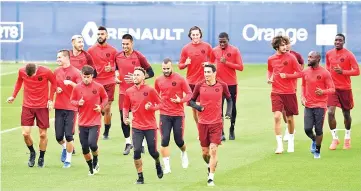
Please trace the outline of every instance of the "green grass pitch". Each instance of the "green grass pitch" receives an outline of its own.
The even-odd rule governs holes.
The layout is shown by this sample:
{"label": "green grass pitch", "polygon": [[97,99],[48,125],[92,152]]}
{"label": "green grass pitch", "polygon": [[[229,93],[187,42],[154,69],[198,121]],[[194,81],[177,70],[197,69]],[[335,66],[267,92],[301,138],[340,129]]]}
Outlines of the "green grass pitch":
{"label": "green grass pitch", "polygon": [[[258,190],[282,190],[286,191],[295,190],[299,191],[308,190],[342,191],[351,190],[357,191],[361,190],[361,101],[361,77],[352,77],[355,107],[352,111],[353,122],[352,129],[352,149],[347,151],[342,150],[342,143],[335,152],[327,149],[332,140],[326,120],[324,127],[324,140],[321,152],[321,159],[315,160],[309,151],[310,142],[303,130],[303,106],[299,105],[300,115],[296,116],[295,153],[278,155],[274,154],[276,143],[273,128],[273,122],[270,99],[270,87],[266,82],[266,65],[245,65],[244,72],[238,72],[239,83],[237,108],[238,112],[236,124],[236,141],[225,141],[219,148],[218,155],[218,165],[215,175],[215,188],[206,187],[207,175],[207,169],[201,156],[201,150],[197,137],[197,131],[190,108],[186,107],[186,122],[185,139],[188,147],[189,169],[181,168],[180,153],[172,138],[170,144],[172,173],[165,175],[160,181],[156,175],[154,162],[147,152],[142,156],[144,167],[145,185],[134,185],[137,175],[133,162],[133,154],[122,156],[125,141],[120,126],[120,121],[116,96],[112,109],[113,116],[110,134],[111,139],[106,141],[99,139],[100,156],[99,154],[100,173],[91,177],[87,176],[88,168],[82,155],[78,135],[75,135],[75,146],[77,153],[72,159],[72,168],[63,170],[60,160],[61,148],[55,140],[53,121],[48,132],[48,148],[45,155],[45,169],[27,167],[28,151],[19,128],[10,132],[2,131],[20,126],[20,117],[22,98],[22,90],[12,105],[6,103],[6,99],[11,95],[17,75],[16,71],[22,65],[16,64],[1,63],[1,190],[8,190],[144,190],[150,191],[155,190]],[[32,134],[36,149],[39,142],[38,129],[34,127]],[[344,129],[341,111],[337,109],[337,116],[338,128]],[[160,65],[152,65],[156,76],[162,75]],[[228,138],[229,121],[225,121],[225,131]],[[344,131],[339,131],[340,140],[343,144]],[[154,77],[145,83],[153,85]],[[55,64],[49,67],[56,68]],[[50,117],[54,116],[53,110]]]}

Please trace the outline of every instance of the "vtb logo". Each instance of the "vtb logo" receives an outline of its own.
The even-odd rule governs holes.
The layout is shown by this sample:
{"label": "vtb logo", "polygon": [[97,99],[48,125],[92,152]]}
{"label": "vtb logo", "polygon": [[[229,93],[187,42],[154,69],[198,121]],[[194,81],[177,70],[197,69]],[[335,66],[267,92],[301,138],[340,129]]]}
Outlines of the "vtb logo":
{"label": "vtb logo", "polygon": [[3,43],[17,43],[22,41],[23,39],[23,22],[0,22],[0,42]]}

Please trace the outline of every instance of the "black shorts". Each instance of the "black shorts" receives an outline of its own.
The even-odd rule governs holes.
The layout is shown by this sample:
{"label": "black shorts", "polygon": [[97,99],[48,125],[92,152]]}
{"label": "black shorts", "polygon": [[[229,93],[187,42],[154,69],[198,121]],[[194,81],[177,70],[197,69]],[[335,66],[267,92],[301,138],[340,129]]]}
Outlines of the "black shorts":
{"label": "black shorts", "polygon": [[141,151],[142,147],[142,143],[144,138],[146,139],[149,153],[152,153],[157,152],[157,129],[142,130],[134,127],[132,129],[132,137],[134,149],[135,153],[137,151]]}
{"label": "black shorts", "polygon": [[171,131],[173,130],[174,139],[178,147],[182,147],[184,145],[184,141],[183,137],[184,133],[184,117],[182,116],[176,116],[162,115],[161,113],[160,118],[160,131],[162,140],[161,141],[161,146],[166,148],[169,144]]}
{"label": "black shorts", "polygon": [[316,133],[322,135],[323,130],[323,126],[326,112],[327,109],[323,108],[309,108],[305,107],[304,112],[304,128],[305,130],[315,128]]}
{"label": "black shorts", "polygon": [[[97,144],[100,132],[100,126],[91,126],[89,127],[79,126],[79,136],[80,142],[82,146],[83,151],[85,150],[89,150],[89,147],[92,151],[96,151],[98,147],[98,145]],[[88,153],[84,153],[82,154],[86,154]]]}
{"label": "black shorts", "polygon": [[55,109],[55,132],[56,138],[58,142],[62,141],[65,135],[65,139],[69,142],[73,140],[73,135],[74,133],[76,120],[77,116],[76,112],[71,110]]}

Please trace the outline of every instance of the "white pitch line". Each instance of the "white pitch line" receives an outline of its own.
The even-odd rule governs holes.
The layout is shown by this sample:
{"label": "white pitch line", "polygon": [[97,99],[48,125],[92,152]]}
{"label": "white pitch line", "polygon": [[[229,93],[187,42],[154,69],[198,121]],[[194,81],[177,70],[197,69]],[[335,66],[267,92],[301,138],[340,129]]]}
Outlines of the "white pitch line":
{"label": "white pitch line", "polygon": [[[15,127],[10,129],[2,130],[0,134],[11,132],[16,130],[21,129],[21,126],[17,126],[19,127]],[[51,118],[49,121],[49,123],[54,122],[55,118]]]}
{"label": "white pitch line", "polygon": [[0,76],[11,75],[11,74],[15,74],[19,71],[12,71],[14,72],[9,72],[1,73]]}

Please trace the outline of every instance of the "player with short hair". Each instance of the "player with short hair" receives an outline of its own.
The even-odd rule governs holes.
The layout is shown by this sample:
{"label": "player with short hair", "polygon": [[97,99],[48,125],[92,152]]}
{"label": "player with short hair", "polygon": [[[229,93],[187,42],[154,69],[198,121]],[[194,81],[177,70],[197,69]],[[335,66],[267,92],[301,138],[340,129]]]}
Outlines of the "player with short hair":
{"label": "player with short hair", "polygon": [[344,144],[343,149],[351,149],[351,125],[352,121],[350,112],[354,106],[352,90],[351,81],[351,76],[360,76],[360,70],[356,59],[353,53],[344,47],[345,40],[345,36],[342,34],[337,34],[334,41],[335,49],[329,50],[326,54],[326,68],[331,74],[336,89],[334,94],[329,95],[328,100],[328,121],[331,132],[333,139],[329,149],[334,151],[339,143],[339,140],[336,131],[336,120],[335,115],[336,107],[341,107],[344,118],[344,123],[346,131],[344,139]]}
{"label": "player with short hair", "polygon": [[125,124],[128,125],[130,124],[129,114],[129,110],[133,111],[132,112],[133,116],[132,125],[133,123],[132,132],[132,137],[134,149],[134,162],[138,175],[138,179],[136,180],[136,184],[144,184],[143,168],[141,156],[142,143],[144,138],[146,139],[149,153],[155,161],[155,164],[158,178],[162,179],[163,175],[163,171],[160,162],[159,157],[159,153],[157,150],[157,127],[155,115],[155,111],[159,109],[161,101],[159,96],[156,92],[155,89],[145,84],[144,83],[146,72],[143,68],[139,67],[135,67],[133,77],[135,85],[126,90],[124,98],[123,109],[123,118]]}
{"label": "player with short hair", "polygon": [[[334,93],[335,91],[334,85],[330,73],[326,69],[319,65],[321,58],[320,52],[311,51],[308,55],[308,66],[302,73],[302,103],[305,107],[304,112],[304,129],[307,136],[312,140],[311,149],[311,153],[313,153],[315,159],[320,158],[320,154],[322,141],[323,137],[323,125],[326,112],[328,95]],[[315,134],[313,131],[314,128]]]}
{"label": "player with short hair", "polygon": [[276,154],[281,154],[283,151],[282,134],[281,121],[282,115],[282,111],[285,110],[287,118],[289,131],[290,132],[288,144],[288,148],[287,152],[294,152],[294,138],[293,134],[294,130],[294,120],[293,116],[298,114],[298,106],[296,94],[296,89],[294,81],[290,76],[297,75],[301,72],[301,68],[298,63],[296,58],[290,53],[287,50],[288,39],[281,36],[275,36],[272,41],[272,46],[276,51],[276,53],[268,58],[268,71],[267,75],[269,84],[272,84],[271,99],[272,107],[272,111],[274,114],[274,128],[276,136],[277,144]]}
{"label": "player with short hair", "polygon": [[[195,85],[204,79],[203,70],[203,66],[208,63],[212,52],[212,48],[210,44],[202,40],[203,34],[201,28],[197,26],[192,26],[189,31],[188,36],[191,40],[191,42],[187,44],[182,48],[178,67],[181,70],[187,68],[186,78],[190,86],[192,91],[194,91]],[[198,116],[197,111],[193,108],[193,117],[196,123],[198,123]]]}
{"label": "player with short hair", "polygon": [[96,44],[89,48],[88,52],[93,59],[94,63],[94,69],[96,70],[97,74],[96,78],[93,80],[103,85],[107,93],[108,97],[108,102],[104,108],[103,107],[102,113],[104,116],[104,127],[103,139],[105,140],[109,139],[109,131],[111,127],[111,105],[114,99],[115,85],[116,85],[115,76],[115,57],[117,50],[106,42],[107,40],[108,34],[107,30],[104,26],[100,26],[97,33],[98,37]]}
{"label": "player with short hair", "polygon": [[72,49],[73,50],[69,51],[70,55],[70,64],[76,68],[80,71],[84,65],[89,65],[93,67],[94,67],[94,64],[92,56],[86,51],[84,49],[84,40],[82,36],[80,35],[73,35],[71,39],[72,43]]}
{"label": "player with short hair", "polygon": [[[184,120],[185,116],[184,111],[184,104],[190,100],[192,96],[192,92],[185,78],[179,74],[173,71],[172,62],[169,58],[164,58],[162,65],[162,69],[163,75],[158,77],[155,81],[155,89],[161,97],[164,106],[160,110],[160,118],[161,146],[161,153],[163,157],[164,167],[164,174],[167,174],[171,172],[170,163],[170,152],[168,147],[169,145],[171,131],[173,130],[174,139],[176,144],[181,151],[182,168],[188,168],[188,158],[186,150],[186,145],[183,138],[184,134]],[[185,93],[185,96],[182,95]]]}
{"label": "player with short hair", "polygon": [[[230,93],[226,84],[216,79],[216,66],[214,65],[208,64],[204,66],[204,71],[205,81],[196,84],[190,103],[190,106],[195,109],[199,111],[199,119],[198,126],[199,138],[200,144],[202,148],[202,155],[204,160],[208,166],[208,175],[207,186],[214,186],[214,176],[217,164],[217,151],[218,147],[221,143],[222,131],[223,127],[222,110],[222,101],[224,96],[227,102],[226,119],[230,119],[232,108],[232,101]],[[196,100],[200,97],[200,105],[196,105]]]}
{"label": "player with short hair", "polygon": [[[94,81],[93,80],[94,69],[90,65],[85,65],[82,69],[82,82],[75,86],[72,92],[71,98],[71,103],[78,108],[79,115],[79,119],[78,123],[79,127],[79,137],[84,157],[88,165],[89,169],[89,175],[93,175],[99,172],[98,151],[98,141],[101,125],[101,112],[103,108],[104,108],[108,101],[108,97],[106,91],[102,85]],[[90,149],[93,152],[90,155]]]}
{"label": "player with short hair", "polygon": [[[232,104],[232,108],[231,125],[229,131],[229,140],[234,140],[235,136],[234,132],[237,113],[236,107],[237,93],[237,85],[238,83],[236,70],[243,71],[243,64],[241,54],[238,48],[230,44],[229,43],[229,35],[225,32],[221,32],[218,37],[219,45],[214,48],[213,49],[210,62],[216,64],[218,72],[217,73],[217,78],[227,84],[229,91],[231,95],[233,106]],[[224,131],[222,131],[222,140],[226,140],[224,136]],[[222,117],[223,115],[223,107],[222,108]],[[224,98],[223,101],[224,103]],[[222,105],[223,106],[223,102]]]}
{"label": "player with short hair", "polygon": [[59,67],[54,70],[54,74],[56,78],[57,87],[56,92],[57,93],[54,106],[55,110],[55,133],[57,142],[62,146],[61,160],[64,164],[63,163],[63,168],[67,168],[71,167],[71,158],[74,147],[73,144],[73,138],[75,126],[77,119],[77,108],[70,103],[70,97],[73,89],[77,83],[81,82],[81,76],[78,69],[70,64],[69,51],[67,50],[60,50],[57,54],[57,62]]}
{"label": "player with short hair", "polygon": [[[304,68],[304,61],[301,54],[293,50],[292,49],[292,43],[287,35],[283,37],[288,39],[288,43],[286,49],[289,52],[296,57],[296,58],[302,69]],[[283,115],[283,119],[286,125],[285,126],[285,132],[283,138],[284,141],[288,141],[289,135],[287,120],[285,109],[282,113]],[[294,80],[295,86],[297,90],[297,84],[297,80]],[[295,134],[296,130],[295,129],[293,134]],[[296,93],[297,91],[296,89]]]}
{"label": "player with short hair", "polygon": [[[146,71],[145,79],[153,78],[154,74],[153,69],[143,54],[133,49],[134,44],[133,37],[129,34],[124,34],[122,38],[122,51],[117,53],[115,57],[115,61],[116,69],[119,75],[116,79],[119,86],[119,108],[121,119],[121,125],[123,133],[125,140],[125,148],[123,152],[124,155],[128,155],[133,147],[131,143],[130,132],[130,126],[125,124],[123,120],[123,110],[122,112],[123,106],[124,98],[126,90],[133,86],[133,76],[132,76],[135,67],[143,67]],[[142,150],[144,153],[144,146]]]}
{"label": "player with short hair", "polygon": [[[22,109],[21,118],[22,134],[24,138],[25,143],[30,151],[30,157],[28,163],[28,167],[33,167],[35,164],[36,153],[33,146],[33,140],[31,136],[31,130],[34,125],[34,120],[36,120],[36,124],[39,128],[40,141],[39,144],[40,155],[38,159],[38,167],[44,168],[44,158],[47,146],[48,139],[47,134],[47,129],[50,127],[49,122],[49,109],[51,109],[53,105],[53,99],[56,87],[56,81],[54,75],[50,69],[46,67],[38,65],[34,63],[28,63],[26,66],[19,69],[17,79],[12,96],[7,99],[7,103],[13,103],[17,95],[21,88],[22,84],[24,84]],[[51,85],[50,88],[50,95],[49,92],[49,81]]]}

